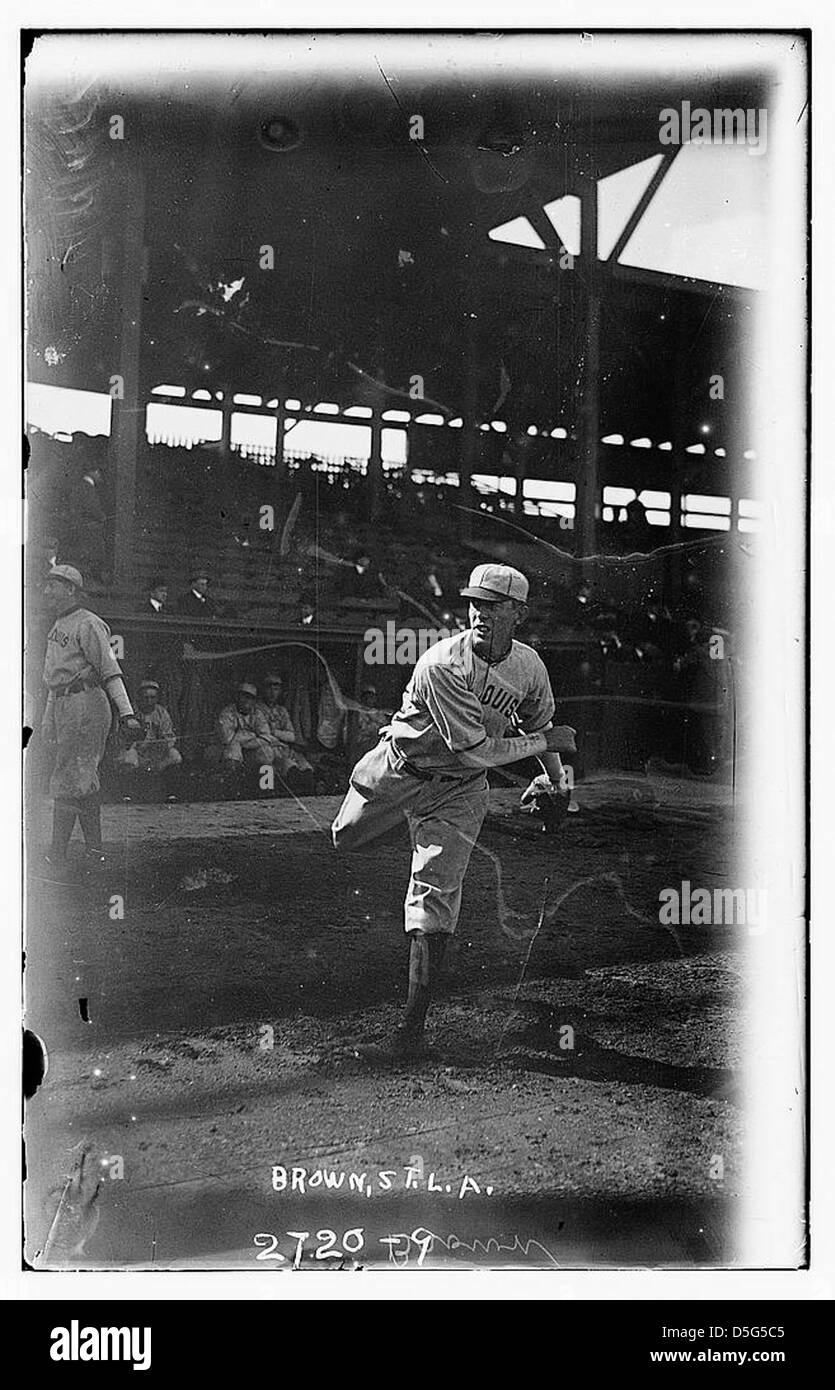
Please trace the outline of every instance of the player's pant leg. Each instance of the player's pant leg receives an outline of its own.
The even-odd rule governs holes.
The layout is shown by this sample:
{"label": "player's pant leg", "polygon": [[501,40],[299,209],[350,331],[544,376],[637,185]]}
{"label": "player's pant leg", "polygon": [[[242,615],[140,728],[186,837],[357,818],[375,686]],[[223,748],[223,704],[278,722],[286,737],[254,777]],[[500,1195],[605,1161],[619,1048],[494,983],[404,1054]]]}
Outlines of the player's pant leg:
{"label": "player's pant leg", "polygon": [[487,809],[489,793],[485,777],[478,781],[450,790],[449,784],[440,784],[442,790],[426,791],[408,817],[413,847],[411,874],[405,902],[405,928],[407,932],[454,934],[460,910],[464,876]]}
{"label": "player's pant leg", "polygon": [[82,798],[100,791],[98,768],[104,754],[112,718],[108,697],[102,689],[97,688],[55,700],[56,760],[50,784],[50,793],[53,797]]}
{"label": "player's pant leg", "polygon": [[337,850],[355,852],[379,843],[383,838],[396,836],[402,829],[407,806],[417,798],[424,784],[396,770],[394,756],[388,743],[381,742],[358,762],[351,775],[349,789],[332,826],[333,845]]}
{"label": "player's pant leg", "polygon": [[102,846],[101,813],[100,795],[97,791],[79,799],[79,806],[78,817],[87,850],[92,851],[100,851]]}
{"label": "player's pant leg", "polygon": [[56,797],[54,801],[52,839],[49,854],[55,864],[62,862],[65,859],[77,816],[78,809],[77,802],[63,797]]}

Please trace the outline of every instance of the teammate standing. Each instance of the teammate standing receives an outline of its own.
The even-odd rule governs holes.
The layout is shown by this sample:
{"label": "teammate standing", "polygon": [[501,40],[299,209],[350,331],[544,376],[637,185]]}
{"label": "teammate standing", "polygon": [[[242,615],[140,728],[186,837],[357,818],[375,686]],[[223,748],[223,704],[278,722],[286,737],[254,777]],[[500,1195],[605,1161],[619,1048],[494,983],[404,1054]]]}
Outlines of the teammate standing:
{"label": "teammate standing", "polygon": [[[576,751],[572,727],[552,727],[555,703],[547,671],[536,651],[514,639],[514,632],[527,615],[528,581],[521,572],[504,564],[477,565],[461,595],[469,599],[469,628],[433,646],[418,660],[400,706],[379,743],[358,762],[351,775],[350,787],[331,829],[336,849],[361,850],[407,820],[412,846],[411,876],[405,902],[405,928],[410,937],[409,988],[404,1021],[385,1053],[395,1058],[419,1057],[425,1053],[424,1028],[427,1010],[450,936],[454,933],[460,909],[463,879],[489,803],[486,770],[539,754],[552,784],[562,784],[563,769],[559,753]],[[506,738],[510,722],[527,732]]]}
{"label": "teammate standing", "polygon": [[81,604],[83,581],[80,572],[71,565],[56,565],[50,570],[45,587],[46,602],[56,615],[47,639],[43,678],[49,690],[42,728],[45,737],[55,743],[55,761],[50,783],[50,794],[54,799],[52,845],[46,861],[60,874],[66,871],[68,847],[77,817],[80,822],[88,860],[103,862],[98,771],[112,722],[111,700],[118,713],[123,734],[135,740],[141,735],[141,725],[135,715],[123,681],[121,669],[110,648],[110,631],[102,619]]}

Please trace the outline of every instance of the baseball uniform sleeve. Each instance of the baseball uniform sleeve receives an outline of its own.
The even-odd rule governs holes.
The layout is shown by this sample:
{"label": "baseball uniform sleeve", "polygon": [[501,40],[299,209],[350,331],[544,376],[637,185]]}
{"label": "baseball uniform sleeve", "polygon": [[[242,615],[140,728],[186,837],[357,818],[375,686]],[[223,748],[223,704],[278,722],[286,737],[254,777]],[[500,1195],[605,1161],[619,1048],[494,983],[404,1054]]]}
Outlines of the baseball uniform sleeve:
{"label": "baseball uniform sleeve", "polygon": [[447,747],[469,766],[481,768],[504,765],[545,751],[545,737],[542,733],[514,738],[489,738],[484,727],[480,705],[475,695],[468,687],[463,673],[454,666],[434,665],[415,669],[414,692],[423,701]]}
{"label": "baseball uniform sleeve", "polygon": [[121,670],[111,650],[109,642],[110,632],[106,624],[91,613],[83,617],[79,627],[78,640],[88,662],[103,681],[112,676],[121,676]]}
{"label": "baseball uniform sleeve", "polygon": [[555,710],[555,702],[547,669],[539,656],[535,655],[532,676],[531,689],[520,704],[517,711],[519,723],[527,732],[535,733],[546,728],[552,721]]}
{"label": "baseball uniform sleeve", "polygon": [[253,711],[252,718],[252,731],[255,738],[268,742],[271,742],[271,736],[269,722],[262,708],[256,705]]}
{"label": "baseball uniform sleeve", "polygon": [[533,756],[538,756],[546,753],[546,740],[544,732],[539,732],[532,735],[526,735],[510,738],[485,738],[482,743],[471,749],[464,750],[460,755],[463,762],[474,768],[486,768],[506,765]]}
{"label": "baseball uniform sleeve", "polygon": [[133,715],[133,708],[123,681],[121,669],[110,647],[110,631],[106,624],[94,614],[83,614],[78,633],[79,644],[89,664],[97,674],[120,716]]}
{"label": "baseball uniform sleeve", "polygon": [[230,746],[235,740],[238,733],[238,724],[235,712],[233,707],[229,706],[220,711],[217,720],[217,727],[220,741],[223,746]]}

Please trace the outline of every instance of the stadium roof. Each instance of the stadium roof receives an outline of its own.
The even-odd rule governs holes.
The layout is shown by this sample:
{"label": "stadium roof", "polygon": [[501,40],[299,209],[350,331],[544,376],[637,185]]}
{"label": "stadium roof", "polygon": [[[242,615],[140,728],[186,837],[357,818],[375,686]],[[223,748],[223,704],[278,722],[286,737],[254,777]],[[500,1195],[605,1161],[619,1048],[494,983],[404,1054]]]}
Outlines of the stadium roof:
{"label": "stadium roof", "polygon": [[[159,382],[184,381],[264,394],[363,403],[379,379],[405,395],[418,375],[426,398],[458,414],[570,428],[581,412],[588,303],[592,275],[601,301],[600,433],[692,437],[710,419],[709,376],[723,376],[725,422],[752,362],[752,293],[743,286],[762,276],[754,240],[762,224],[764,161],[743,148],[670,148],[659,143],[659,112],[688,101],[693,109],[760,110],[768,98],[762,63],[724,72],[695,53],[688,73],[644,60],[630,70],[588,65],[588,35],[524,48],[519,36],[402,37],[276,35],[240,40],[216,37],[223,50],[111,36],[106,67],[95,57],[58,81],[59,54],[35,48],[27,97],[29,375],[34,380],[103,391],[119,367],[125,274],[142,275],[141,376],[146,394]],[[593,267],[576,252],[578,202],[597,183],[601,261]],[[712,237],[718,278],[709,271]]]}

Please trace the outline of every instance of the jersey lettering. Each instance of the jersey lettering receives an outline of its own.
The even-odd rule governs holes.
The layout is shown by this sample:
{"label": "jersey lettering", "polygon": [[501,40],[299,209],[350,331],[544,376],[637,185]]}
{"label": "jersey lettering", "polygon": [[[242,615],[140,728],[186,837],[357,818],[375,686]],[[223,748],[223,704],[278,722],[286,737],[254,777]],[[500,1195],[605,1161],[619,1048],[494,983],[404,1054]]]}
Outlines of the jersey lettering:
{"label": "jersey lettering", "polygon": [[404,694],[400,709],[392,718],[390,728],[395,744],[406,756],[427,768],[459,767],[459,753],[477,746],[487,738],[502,737],[515,715],[527,732],[535,733],[547,725],[554,713],[554,701],[547,670],[534,650],[515,640],[506,658],[490,667],[473,653],[471,629],[435,644],[419,661]]}
{"label": "jersey lettering", "polygon": [[510,692],[496,687],[491,681],[480,697],[481,704],[495,709],[509,720],[514,716],[520,700]]}

